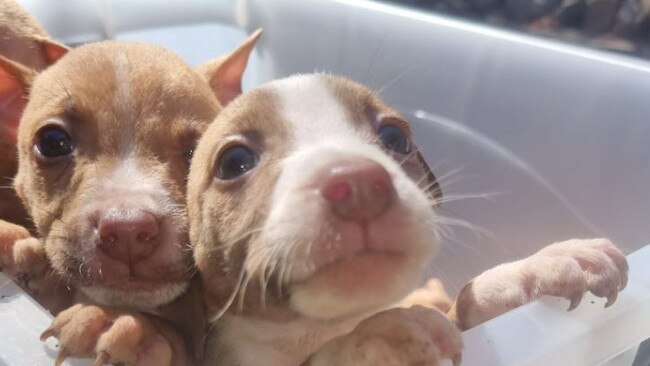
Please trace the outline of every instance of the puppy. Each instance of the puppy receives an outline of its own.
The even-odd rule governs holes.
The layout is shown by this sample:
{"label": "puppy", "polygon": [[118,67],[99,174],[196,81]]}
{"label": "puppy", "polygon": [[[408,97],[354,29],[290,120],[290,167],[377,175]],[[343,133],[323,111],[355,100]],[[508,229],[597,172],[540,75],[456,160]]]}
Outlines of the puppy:
{"label": "puppy", "polygon": [[[48,35],[35,19],[26,12],[13,0],[0,0],[0,54],[35,70],[41,70],[55,62],[65,53],[66,48],[49,39]],[[29,225],[28,215],[12,188],[12,181],[17,169],[16,134],[20,115],[15,113],[6,113],[6,109],[0,109],[0,220],[7,220],[25,226]],[[0,98],[6,103],[23,105],[25,96],[22,94],[12,94],[16,89],[14,85],[15,81],[10,75],[0,70]]]}
{"label": "puppy", "polygon": [[460,333],[441,313],[423,308],[384,310],[407,295],[417,284],[434,254],[437,241],[432,207],[437,204],[440,192],[436,181],[412,143],[410,127],[398,112],[386,106],[370,90],[342,78],[324,75],[301,75],[270,83],[240,97],[222,111],[200,141],[193,159],[188,186],[188,205],[194,257],[203,278],[203,288],[209,315],[216,324],[208,339],[205,364],[254,365],[262,358],[268,365],[331,364],[435,364],[444,358],[458,359],[461,346]]}
{"label": "puppy", "polygon": [[[607,240],[577,240],[551,245],[532,257],[489,270],[466,286],[453,306],[437,281],[429,281],[425,287],[410,294],[434,255],[437,242],[435,209],[440,199],[441,189],[412,142],[412,133],[404,118],[377,98],[369,89],[339,77],[318,74],[296,76],[272,82],[240,97],[222,111],[200,140],[191,167],[188,186],[190,233],[196,263],[202,276],[208,316],[214,324],[207,341],[205,364],[254,365],[261,359],[270,365],[370,365],[437,364],[447,357],[459,364],[462,344],[458,328],[441,315],[445,312],[454,323],[465,329],[545,294],[570,297],[574,305],[588,290],[613,301],[626,282],[627,266],[623,254]],[[386,309],[401,301],[406,308]],[[434,310],[412,305],[426,305]]]}
{"label": "puppy", "polygon": [[[54,65],[33,78],[25,68],[5,60],[6,72],[14,76],[21,93],[30,88],[29,99],[21,120],[18,138],[19,167],[14,186],[33,218],[42,241],[41,252],[45,254],[56,275],[76,291],[76,302],[83,300],[98,304],[144,310],[163,315],[169,313],[161,306],[167,306],[187,290],[194,269],[189,248],[185,204],[186,174],[196,141],[227,99],[210,87],[215,86],[226,95],[239,94],[242,73],[259,31],[227,57],[214,61],[208,73],[202,74],[189,68],[179,57],[162,48],[142,43],[109,41],[85,45],[70,51]],[[62,347],[58,362],[69,356],[89,356],[97,352],[100,361],[125,362],[130,361],[115,344],[101,344],[107,333],[121,333],[119,321],[108,320],[124,315],[113,308],[79,305],[60,314],[43,336],[59,336]],[[122,322],[127,329],[138,317],[131,316]],[[193,311],[180,317],[200,315]],[[114,322],[113,331],[105,326]]]}

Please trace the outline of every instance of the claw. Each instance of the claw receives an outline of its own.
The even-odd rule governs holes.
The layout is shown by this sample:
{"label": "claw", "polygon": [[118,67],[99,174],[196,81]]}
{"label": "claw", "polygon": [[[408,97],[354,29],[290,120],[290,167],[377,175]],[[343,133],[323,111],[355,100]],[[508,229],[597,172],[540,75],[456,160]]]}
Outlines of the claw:
{"label": "claw", "polygon": [[108,352],[104,351],[100,351],[97,356],[93,365],[94,366],[101,366],[105,365],[109,363],[111,358]]}
{"label": "claw", "polygon": [[581,303],[583,296],[583,294],[581,293],[577,296],[573,296],[570,300],[570,305],[567,311],[570,311],[574,309]]}
{"label": "claw", "polygon": [[67,349],[63,347],[62,347],[59,352],[56,358],[55,362],[55,366],[61,366],[65,360],[66,359],[70,356],[71,356],[71,352]]}
{"label": "claw", "polygon": [[462,359],[462,354],[460,353],[457,354],[451,357],[452,365],[455,366],[460,366]]}
{"label": "claw", "polygon": [[613,291],[607,298],[607,301],[605,305],[605,309],[606,308],[612,305],[616,300],[618,296],[618,292],[617,291]]}
{"label": "claw", "polygon": [[55,335],[55,330],[51,327],[47,329],[40,335],[40,341],[45,341],[49,338]]}

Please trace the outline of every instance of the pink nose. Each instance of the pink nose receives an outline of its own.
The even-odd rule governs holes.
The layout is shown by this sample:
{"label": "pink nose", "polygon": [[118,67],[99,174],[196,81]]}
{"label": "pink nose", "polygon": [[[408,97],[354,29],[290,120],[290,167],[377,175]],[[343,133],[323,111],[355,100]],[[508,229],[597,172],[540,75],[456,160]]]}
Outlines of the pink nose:
{"label": "pink nose", "polygon": [[152,254],[158,241],[159,225],[158,219],[150,213],[141,210],[123,209],[111,209],[100,213],[97,226],[97,230],[100,241],[99,246],[102,251],[109,256],[120,261],[131,264],[148,257]]}
{"label": "pink nose", "polygon": [[341,218],[353,221],[367,222],[383,214],[389,207],[393,201],[395,192],[391,177],[384,167],[375,161],[364,159],[335,165],[329,168],[324,178],[320,193],[331,203],[334,213]]}

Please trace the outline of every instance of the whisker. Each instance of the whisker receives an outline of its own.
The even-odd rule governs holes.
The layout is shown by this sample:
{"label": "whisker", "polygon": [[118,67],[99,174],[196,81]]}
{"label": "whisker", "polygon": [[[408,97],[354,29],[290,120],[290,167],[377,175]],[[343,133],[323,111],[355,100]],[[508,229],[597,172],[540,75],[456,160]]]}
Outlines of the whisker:
{"label": "whisker", "polygon": [[207,253],[209,253],[221,250],[230,247],[252,235],[260,232],[263,231],[263,227],[259,227],[245,232],[234,239],[228,242],[221,245],[219,245],[209,249]]}
{"label": "whisker", "polygon": [[390,23],[385,29],[385,31],[381,38],[380,43],[375,52],[371,60],[369,65],[366,70],[366,74],[365,74],[363,79],[363,84],[368,85],[369,85],[369,81],[368,79],[372,72],[374,68],[377,59],[380,53],[384,46],[386,38],[390,27]]}
{"label": "whisker", "polygon": [[399,81],[405,76],[415,70],[415,65],[413,65],[399,73],[396,77],[390,80],[381,87],[380,88],[376,90],[376,94],[381,95],[387,89],[392,86]]}
{"label": "whisker", "polygon": [[220,319],[232,305],[238,293],[243,282],[245,276],[246,270],[245,266],[242,266],[237,281],[231,294],[224,305],[216,314],[216,316],[211,319],[216,325],[216,320]]}
{"label": "whisker", "polygon": [[440,199],[435,202],[433,202],[438,204],[470,199],[483,199],[491,201],[494,201],[494,198],[498,196],[505,195],[507,192],[490,192],[488,193],[475,194],[455,195],[450,195],[444,196]]}

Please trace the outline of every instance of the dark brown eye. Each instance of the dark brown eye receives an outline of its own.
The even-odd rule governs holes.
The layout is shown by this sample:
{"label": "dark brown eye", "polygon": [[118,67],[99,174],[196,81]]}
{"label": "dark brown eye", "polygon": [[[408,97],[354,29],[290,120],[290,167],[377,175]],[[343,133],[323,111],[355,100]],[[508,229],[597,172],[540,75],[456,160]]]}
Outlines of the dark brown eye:
{"label": "dark brown eye", "polygon": [[253,169],[257,165],[259,158],[256,153],[246,146],[244,145],[235,145],[228,148],[222,153],[220,154],[218,162],[217,178],[223,180],[230,180],[238,177]]}
{"label": "dark brown eye", "polygon": [[379,127],[378,132],[380,138],[384,146],[388,149],[401,154],[406,154],[410,153],[412,149],[412,145],[410,140],[402,129],[395,125],[391,124],[385,124]]}
{"label": "dark brown eye", "polygon": [[55,158],[69,155],[73,152],[74,147],[70,137],[64,129],[56,126],[51,126],[43,129],[39,134],[36,144],[36,148],[41,155],[46,158]]}
{"label": "dark brown eye", "polygon": [[195,146],[193,146],[189,149],[183,154],[185,159],[186,159],[188,163],[191,162],[192,159],[194,154],[195,148]]}

